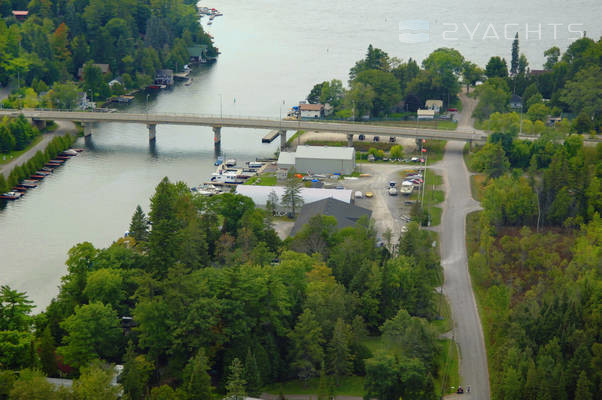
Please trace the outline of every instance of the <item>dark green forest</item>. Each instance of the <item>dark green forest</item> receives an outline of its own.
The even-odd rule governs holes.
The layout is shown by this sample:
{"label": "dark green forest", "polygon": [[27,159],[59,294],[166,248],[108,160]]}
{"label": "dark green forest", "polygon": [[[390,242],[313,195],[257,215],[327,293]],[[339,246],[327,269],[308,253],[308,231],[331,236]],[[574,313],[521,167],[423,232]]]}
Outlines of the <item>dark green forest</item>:
{"label": "dark green forest", "polygon": [[602,250],[602,193],[600,183],[602,176],[602,145],[584,146],[582,136],[570,135],[563,141],[554,140],[553,134],[544,134],[534,142],[517,140],[515,135],[499,133],[490,137],[489,143],[469,157],[471,166],[486,175],[486,181],[479,187],[483,212],[469,216],[468,241],[471,272],[477,295],[487,343],[493,399],[595,399],[602,390],[601,284]]}
{"label": "dark green forest", "polygon": [[[322,375],[320,388],[331,391],[344,376],[365,376],[366,395],[384,399],[412,398],[435,399],[435,380],[439,378],[438,357],[441,351],[437,333],[429,322],[437,317],[434,287],[440,285],[441,271],[437,249],[432,247],[432,235],[413,224],[401,239],[397,257],[377,245],[375,232],[369,220],[360,221],[356,227],[337,231],[333,217],[315,216],[298,235],[282,242],[275,233],[265,210],[257,209],[249,198],[231,193],[207,198],[192,194],[183,183],[171,184],[166,178],[156,187],[148,216],[139,207],[132,217],[129,235],[100,250],[85,241],[70,249],[66,263],[69,272],[63,277],[60,292],[44,312],[32,317],[27,295],[3,286],[0,313],[0,333],[3,337],[0,353],[4,398],[20,398],[31,381],[44,375],[74,377],[81,393],[48,390],[49,396],[85,398],[85,388],[94,388],[108,398],[114,398],[104,378],[108,370],[97,361],[125,365],[120,379],[127,399],[167,398],[206,399],[236,393],[260,394],[262,386],[291,379],[305,380]],[[387,351],[372,353],[365,344],[369,336],[382,336]],[[17,377],[13,371],[26,370]]]}
{"label": "dark green forest", "polygon": [[[124,85],[118,85],[120,90],[143,87],[152,82],[156,70],[163,68],[180,69],[189,61],[187,47],[196,44],[209,46],[209,55],[216,55],[211,38],[205,33],[199,23],[194,0],[9,0],[0,2],[0,67],[0,84],[5,85],[12,82],[17,91],[4,106],[23,107],[34,107],[41,104],[48,107],[71,106],[77,91],[71,81],[79,81],[78,70],[87,63],[108,64],[111,72],[101,77],[97,67],[84,72],[83,90],[92,94],[94,99],[104,99],[112,95],[107,83],[114,77],[121,76]],[[12,10],[28,10],[29,14],[23,22],[12,15]],[[37,97],[41,92],[49,92],[46,97]]]}
{"label": "dark green forest", "polygon": [[5,154],[14,151],[24,150],[34,139],[40,135],[39,130],[31,125],[21,114],[18,118],[8,118],[6,117],[0,121],[0,154]]}

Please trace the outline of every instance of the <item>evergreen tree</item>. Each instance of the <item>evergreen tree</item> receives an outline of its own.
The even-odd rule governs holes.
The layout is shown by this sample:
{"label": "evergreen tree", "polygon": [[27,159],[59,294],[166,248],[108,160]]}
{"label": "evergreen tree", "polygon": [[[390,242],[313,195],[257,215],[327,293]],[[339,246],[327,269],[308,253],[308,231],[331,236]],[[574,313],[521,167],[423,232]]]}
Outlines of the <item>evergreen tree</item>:
{"label": "evergreen tree", "polygon": [[285,191],[283,195],[281,200],[283,204],[289,208],[294,218],[296,214],[296,210],[303,204],[303,200],[300,194],[301,189],[302,185],[302,181],[295,176],[295,171],[293,167],[289,173],[285,186]]}
{"label": "evergreen tree", "polygon": [[329,344],[329,348],[330,370],[334,376],[337,386],[340,382],[340,377],[350,374],[352,367],[352,359],[349,347],[349,343],[351,338],[351,331],[349,326],[340,318],[338,318],[335,325],[332,338]]}
{"label": "evergreen tree", "polygon": [[226,389],[227,395],[233,400],[243,400],[246,395],[245,387],[247,382],[244,378],[245,374],[244,368],[241,362],[238,358],[235,358],[230,366],[230,374],[226,385]]}
{"label": "evergreen tree", "polygon": [[323,360],[321,364],[319,383],[318,392],[318,400],[329,400],[328,393],[328,384],[327,380],[325,364]]}
{"label": "evergreen tree", "polygon": [[136,356],[133,343],[130,341],[128,345],[124,359],[124,368],[121,377],[121,383],[123,386],[125,392],[130,400],[136,400],[143,399],[145,395],[148,382],[153,369],[152,363],[148,361],[142,356]]}
{"label": "evergreen tree", "polygon": [[134,214],[131,221],[129,229],[129,236],[134,238],[137,243],[144,242],[148,239],[148,227],[149,223],[140,205],[138,205]]}
{"label": "evergreen tree", "polygon": [[247,392],[250,396],[255,397],[259,396],[261,393],[261,387],[262,387],[260,374],[258,368],[255,355],[252,353],[249,347],[248,350],[245,362],[245,379],[247,383]]}
{"label": "evergreen tree", "polygon": [[512,76],[516,75],[518,71],[519,61],[519,44],[518,31],[515,36],[515,38],[512,45],[512,52],[511,65],[510,72]]}
{"label": "evergreen tree", "polygon": [[1,172],[0,174],[0,193],[2,193],[6,192],[10,189],[6,180],[3,174]]}
{"label": "evergreen tree", "polygon": [[184,371],[184,379],[183,388],[186,394],[187,398],[191,400],[196,399],[212,399],[214,394],[214,389],[211,384],[211,378],[208,372],[209,368],[208,360],[205,354],[205,350],[200,348],[195,357],[190,360]]}
{"label": "evergreen tree", "polygon": [[57,372],[57,364],[55,350],[55,342],[50,330],[50,325],[47,325],[43,332],[38,349],[39,358],[42,365],[42,369],[45,374],[50,377],[56,376]]}
{"label": "evergreen tree", "polygon": [[165,276],[169,267],[173,266],[176,260],[179,247],[178,234],[178,222],[176,216],[176,207],[175,205],[177,193],[174,185],[170,183],[166,176],[159,184],[151,201],[150,221],[152,225],[152,229],[149,235],[149,249],[150,263],[153,270],[161,276]]}
{"label": "evergreen tree", "polygon": [[306,309],[299,317],[298,321],[290,335],[293,345],[292,353],[294,362],[293,360],[292,366],[297,370],[299,378],[306,381],[316,374],[316,366],[320,364],[324,358],[324,354],[322,344],[324,341],[321,328],[314,314],[310,309]]}
{"label": "evergreen tree", "polygon": [[589,380],[585,371],[581,371],[578,381],[574,399],[577,400],[592,400],[591,385]]}

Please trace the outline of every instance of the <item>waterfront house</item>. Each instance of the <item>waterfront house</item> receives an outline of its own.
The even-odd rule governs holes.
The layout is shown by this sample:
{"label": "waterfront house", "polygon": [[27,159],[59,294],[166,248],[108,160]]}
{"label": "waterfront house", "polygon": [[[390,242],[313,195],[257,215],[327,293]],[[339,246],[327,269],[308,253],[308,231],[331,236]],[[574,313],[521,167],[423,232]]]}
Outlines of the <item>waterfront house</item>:
{"label": "waterfront house", "polygon": [[[101,71],[103,75],[107,75],[111,73],[111,72],[109,64],[91,64],[95,67],[99,68]],[[78,69],[78,73],[77,76],[79,80],[83,79],[83,76],[84,66],[83,66]]]}
{"label": "waterfront house", "polygon": [[311,218],[317,215],[331,216],[335,218],[337,222],[337,229],[342,229],[348,227],[352,227],[357,223],[360,218],[365,217],[370,218],[373,211],[330,197],[310,203],[305,203],[300,212],[294,226],[291,231],[290,236],[296,235]]}
{"label": "waterfront house", "polygon": [[27,17],[29,12],[26,10],[22,11],[16,10],[12,10],[12,14],[16,19],[20,21],[24,21]]}
{"label": "waterfront house", "polygon": [[511,97],[509,105],[511,109],[518,109],[522,108],[522,98],[519,96],[515,94],[514,93]]}
{"label": "waterfront house", "polygon": [[435,111],[435,113],[440,113],[443,106],[443,101],[441,100],[435,100],[429,99],[431,100],[426,100],[425,105],[425,109]]}
{"label": "waterfront house", "polygon": [[188,47],[187,50],[189,55],[189,59],[191,63],[205,63],[207,60],[207,52],[208,46],[206,45],[195,45],[197,46]]}
{"label": "waterfront house", "polygon": [[173,86],[174,82],[174,77],[173,70],[169,69],[163,69],[157,71],[154,82],[157,85],[164,85],[168,87]]}
{"label": "waterfront house", "polygon": [[324,104],[308,104],[300,103],[299,107],[300,115],[302,119],[316,119],[323,118],[325,114],[324,108]]}
{"label": "waterfront house", "polygon": [[109,87],[113,88],[114,85],[118,84],[122,86],[123,86],[123,81],[122,77],[116,77],[115,79],[111,80],[108,84]]}
{"label": "waterfront house", "polygon": [[417,112],[417,116],[418,120],[433,120],[435,115],[435,111],[434,110],[430,110],[420,109]]}

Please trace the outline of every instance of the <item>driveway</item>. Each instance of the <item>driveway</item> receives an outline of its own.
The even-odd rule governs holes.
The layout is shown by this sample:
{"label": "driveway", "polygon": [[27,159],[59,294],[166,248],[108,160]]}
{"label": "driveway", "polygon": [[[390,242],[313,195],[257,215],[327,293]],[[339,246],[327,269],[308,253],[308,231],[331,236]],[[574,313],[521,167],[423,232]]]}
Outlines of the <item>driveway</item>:
{"label": "driveway", "polygon": [[465,242],[466,224],[466,214],[480,208],[479,203],[472,199],[468,172],[464,164],[462,151],[464,146],[464,142],[448,142],[444,158],[438,166],[443,173],[446,196],[446,200],[443,204],[443,212],[440,233],[441,255],[445,279],[443,287],[444,293],[447,297],[451,307],[454,324],[453,335],[458,345],[460,354],[460,370],[461,382],[463,386],[470,385],[472,398],[480,400],[488,400],[490,396],[487,356],[481,323],[479,316],[468,270],[468,262]]}

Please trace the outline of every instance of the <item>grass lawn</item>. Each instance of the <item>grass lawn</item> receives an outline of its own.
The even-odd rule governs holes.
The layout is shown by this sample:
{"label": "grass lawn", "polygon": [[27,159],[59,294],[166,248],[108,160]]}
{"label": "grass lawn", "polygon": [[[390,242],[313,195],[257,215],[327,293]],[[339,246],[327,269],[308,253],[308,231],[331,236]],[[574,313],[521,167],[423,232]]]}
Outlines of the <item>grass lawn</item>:
{"label": "grass lawn", "polygon": [[42,136],[41,135],[37,137],[25,148],[25,149],[17,151],[13,151],[5,154],[0,154],[0,164],[5,164],[12,161],[14,159],[18,157],[40,142],[42,140]]}
{"label": "grass lawn", "polygon": [[485,185],[487,179],[485,175],[479,175],[473,175],[470,177],[471,191],[472,196],[474,200],[480,201],[482,197]]}
{"label": "grass lawn", "polygon": [[287,146],[290,146],[294,141],[295,140],[305,132],[306,131],[300,130],[299,130],[289,138],[287,140]]}
{"label": "grass lawn", "polygon": [[[262,390],[265,392],[278,395],[281,392],[285,394],[312,394],[317,395],[319,386],[319,378],[316,377],[309,380],[305,383],[299,380],[293,380],[281,383],[277,383],[267,386]],[[339,386],[335,388],[335,395],[363,396],[364,392],[364,377],[354,376],[342,377]]]}
{"label": "grass lawn", "polygon": [[431,217],[431,225],[429,226],[436,226],[440,225],[441,222],[442,210],[440,207],[427,207],[427,209]]}
{"label": "grass lawn", "polygon": [[275,186],[277,183],[277,178],[275,174],[263,174],[265,175],[251,177],[243,184],[248,185],[271,186]]}
{"label": "grass lawn", "polygon": [[[492,358],[488,351],[493,347],[490,340],[490,327],[489,322],[493,320],[493,311],[487,307],[485,307],[485,303],[487,295],[487,289],[481,284],[482,280],[482,276],[481,272],[476,270],[470,261],[471,255],[478,251],[479,247],[479,224],[481,211],[476,211],[467,215],[466,222],[466,247],[469,260],[469,271],[471,278],[473,289],[482,326],[485,343],[488,354],[488,363],[490,363]],[[490,368],[490,382],[493,376],[497,373]]]}
{"label": "grass lawn", "polygon": [[451,393],[455,393],[455,389],[451,387],[457,388],[460,381],[459,372],[459,363],[456,343],[454,341],[447,339],[439,340],[442,350],[442,351],[437,361],[439,366],[439,379],[435,380],[435,393],[446,394]]}

